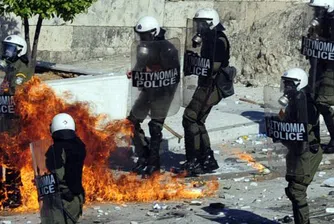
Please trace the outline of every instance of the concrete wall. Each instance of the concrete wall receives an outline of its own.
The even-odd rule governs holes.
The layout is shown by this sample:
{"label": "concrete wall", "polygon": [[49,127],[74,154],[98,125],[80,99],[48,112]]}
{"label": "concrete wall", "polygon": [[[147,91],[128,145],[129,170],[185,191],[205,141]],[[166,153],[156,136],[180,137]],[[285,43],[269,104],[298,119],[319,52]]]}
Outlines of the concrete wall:
{"label": "concrete wall", "polygon": [[[61,97],[70,103],[79,101],[88,102],[92,113],[99,114],[108,114],[110,119],[123,119],[127,117],[128,103],[129,83],[128,79],[124,76],[102,75],[96,76],[82,76],[75,78],[64,79],[47,81],[46,83]],[[68,97],[70,92],[71,97]]]}
{"label": "concrete wall", "polygon": [[[249,29],[255,21],[260,19],[275,11],[284,10],[288,8],[293,4],[300,2],[300,0],[290,1],[285,0],[275,1],[265,1],[241,0],[233,1],[211,0],[185,0],[181,1],[175,0],[100,0],[90,7],[87,14],[81,14],[77,16],[73,23],[65,23],[59,19],[55,19],[48,21],[44,21],[39,46],[39,58],[45,60],[62,63],[112,55],[118,53],[128,53],[130,45],[134,36],[132,28],[138,18],[145,15],[150,15],[155,16],[162,25],[168,29],[168,36],[173,37],[178,37],[184,41],[184,30],[186,23],[186,19],[192,17],[197,9],[204,7],[213,7],[218,10],[222,18],[225,23],[232,20],[238,25],[238,29],[244,31]],[[19,32],[22,26],[20,20],[2,18],[0,21],[1,25],[1,38],[9,33],[15,33]],[[36,19],[31,19],[31,29],[35,29]]]}
{"label": "concrete wall", "polygon": [[[306,15],[308,8],[304,0],[263,0],[259,1],[249,0],[235,0],[231,1],[221,0],[100,0],[90,7],[87,13],[78,15],[72,23],[66,23],[60,19],[55,19],[44,21],[40,39],[38,59],[59,63],[67,63],[117,55],[128,55],[134,37],[133,26],[140,17],[146,15],[155,16],[162,25],[168,30],[167,37],[178,37],[183,44],[185,37],[186,18],[191,18],[200,7],[213,7],[219,12],[232,46],[231,61],[238,69],[239,81],[246,82],[257,80],[261,83],[267,74],[279,77],[284,69],[290,66],[296,66],[304,63],[301,58],[297,58],[300,36],[305,28]],[[11,18],[1,18],[1,38],[10,33],[20,32],[22,26],[19,20]],[[36,18],[30,20],[32,31],[35,27]],[[282,58],[282,63],[277,62],[276,58]],[[287,47],[281,44],[287,42]]]}

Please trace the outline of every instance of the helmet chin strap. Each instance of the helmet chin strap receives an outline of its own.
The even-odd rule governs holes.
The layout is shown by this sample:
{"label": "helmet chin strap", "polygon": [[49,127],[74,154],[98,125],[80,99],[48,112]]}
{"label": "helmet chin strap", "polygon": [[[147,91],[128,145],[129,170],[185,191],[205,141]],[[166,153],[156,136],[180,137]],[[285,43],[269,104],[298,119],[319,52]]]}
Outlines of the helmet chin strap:
{"label": "helmet chin strap", "polygon": [[211,31],[214,27],[212,20],[211,22],[210,20],[208,24],[210,28]]}
{"label": "helmet chin strap", "polygon": [[156,30],[152,32],[151,32],[153,39],[155,38],[157,34],[157,30]]}

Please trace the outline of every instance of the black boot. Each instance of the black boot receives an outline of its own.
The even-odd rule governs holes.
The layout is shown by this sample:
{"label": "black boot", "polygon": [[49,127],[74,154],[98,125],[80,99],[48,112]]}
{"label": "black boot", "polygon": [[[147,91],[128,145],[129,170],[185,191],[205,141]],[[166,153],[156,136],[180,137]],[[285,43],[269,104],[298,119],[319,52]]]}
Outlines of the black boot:
{"label": "black boot", "polygon": [[147,175],[150,176],[154,173],[160,173],[160,165],[161,164],[158,163],[154,164],[148,165],[145,171],[146,176]]}
{"label": "black boot", "polygon": [[146,169],[145,172],[146,175],[151,176],[153,173],[160,172],[160,156],[159,154],[160,144],[151,141],[150,145],[151,145],[149,153],[148,164]]}
{"label": "black boot", "polygon": [[188,160],[183,164],[182,163],[181,170],[184,172],[186,172],[187,176],[198,176],[200,174],[204,174],[203,168],[200,162],[197,158],[192,158],[194,159]]}
{"label": "black boot", "polygon": [[201,163],[203,167],[203,170],[207,173],[209,173],[219,168],[219,166],[215,158],[214,157],[213,151],[211,149],[207,149],[202,156]]}
{"label": "black boot", "polygon": [[164,119],[152,119],[149,123],[149,129],[151,137],[150,142],[150,148],[149,152],[148,165],[145,174],[149,176],[153,174],[154,173],[160,172],[160,153],[159,155],[160,146],[162,139],[162,129],[164,121]]}
{"label": "black boot", "polygon": [[20,190],[20,186],[22,186],[20,171],[11,169],[6,169],[6,173],[5,190],[7,193],[7,198],[3,203],[3,207],[14,208],[16,208],[22,205],[22,198]]}
{"label": "black boot", "polygon": [[334,140],[332,137],[330,141],[327,145],[328,146],[323,147],[324,149],[324,153],[329,154],[330,154],[334,153]]}
{"label": "black boot", "polygon": [[19,186],[13,185],[9,186],[6,186],[7,195],[7,199],[2,203],[2,206],[5,208],[12,208],[10,209],[16,208],[22,205],[22,197],[20,191]]}
{"label": "black boot", "polygon": [[146,169],[147,165],[147,159],[142,157],[138,158],[138,160],[135,166],[132,170],[134,172],[138,174],[139,175],[143,174],[145,169]]}

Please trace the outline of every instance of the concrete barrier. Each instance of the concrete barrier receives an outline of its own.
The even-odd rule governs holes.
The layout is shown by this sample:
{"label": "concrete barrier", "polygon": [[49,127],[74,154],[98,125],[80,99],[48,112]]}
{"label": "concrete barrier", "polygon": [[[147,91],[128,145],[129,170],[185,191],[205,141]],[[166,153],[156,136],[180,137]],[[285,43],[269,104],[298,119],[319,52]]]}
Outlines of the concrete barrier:
{"label": "concrete barrier", "polygon": [[45,82],[54,89],[57,95],[66,98],[63,94],[69,92],[74,96],[67,100],[70,103],[74,101],[85,101],[90,103],[91,107],[91,111],[96,114],[106,114],[110,116],[110,119],[122,119],[126,118],[127,112],[127,106],[129,87],[129,82],[125,75],[121,76],[122,75],[113,76],[115,75],[98,75],[96,76],[91,75],[87,76],[80,76],[76,78],[63,79],[59,80],[52,80]]}

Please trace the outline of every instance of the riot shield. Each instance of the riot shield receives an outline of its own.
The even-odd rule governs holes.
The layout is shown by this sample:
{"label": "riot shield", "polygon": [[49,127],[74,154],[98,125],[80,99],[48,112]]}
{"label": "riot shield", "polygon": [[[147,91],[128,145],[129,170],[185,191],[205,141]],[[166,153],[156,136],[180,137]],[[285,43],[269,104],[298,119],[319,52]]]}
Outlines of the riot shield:
{"label": "riot shield", "polygon": [[132,45],[131,51],[132,71],[131,103],[132,105],[131,113],[139,119],[145,119],[148,115],[153,119],[164,119],[165,117],[174,115],[179,111],[181,103],[180,84],[180,62],[179,58],[180,46],[180,41],[176,38],[166,40],[144,41],[135,41]]}
{"label": "riot shield", "polygon": [[[307,125],[308,125],[307,102],[306,94],[302,91],[298,92],[298,97],[290,96],[284,96],[283,92],[279,88],[271,86],[264,86],[265,119],[266,133],[269,138],[270,138],[275,142],[280,142],[284,143],[291,142],[296,143],[307,142],[308,138]],[[279,101],[282,97],[286,97],[287,105],[280,105]]]}
{"label": "riot shield", "polygon": [[[301,93],[302,96],[296,105],[296,98],[295,100],[287,98],[287,106],[279,104],[279,101],[285,101],[283,92],[277,87],[269,86],[265,86],[263,94],[264,98],[265,125],[266,133],[268,137],[267,146],[267,156],[269,169],[284,176],[286,174],[290,172],[290,171],[286,169],[287,166],[291,168],[291,159],[287,160],[286,158],[289,154],[289,158],[293,155],[299,155],[303,151],[296,151],[305,149],[305,144],[308,140],[307,123],[308,125],[307,114],[307,105],[305,93]],[[287,164],[288,160],[290,165]]]}
{"label": "riot shield", "polygon": [[49,147],[52,145],[52,140],[48,139],[46,140],[41,140],[36,142],[30,143],[30,147],[32,155],[33,165],[35,177],[35,183],[37,190],[38,195],[38,199],[40,206],[40,215],[42,224],[46,224],[59,223],[59,219],[64,217],[61,197],[58,185],[58,181],[56,175],[50,170],[55,168],[55,158],[54,154],[53,147]]}
{"label": "riot shield", "polygon": [[194,92],[197,86],[197,82],[202,79],[206,79],[210,78],[213,74],[213,65],[215,60],[216,40],[216,30],[211,30],[206,27],[206,21],[202,21],[198,20],[188,19],[187,22],[186,36],[186,40],[184,54],[184,59],[183,70],[184,74],[183,79],[183,106],[187,106],[192,98]]}
{"label": "riot shield", "polygon": [[15,107],[14,96],[6,95],[0,95],[0,132],[8,132],[15,133],[17,132],[18,124],[17,119],[13,119],[15,118]]}
{"label": "riot shield", "polygon": [[310,22],[306,34],[302,36],[301,50],[301,54],[305,56],[310,62],[309,83],[311,93],[316,94],[318,93],[320,87],[319,85],[324,77],[323,78],[324,69],[332,69],[332,66],[327,67],[329,66],[326,64],[330,64],[330,61],[334,61],[334,49],[333,34],[331,22],[330,18],[326,18],[326,10],[324,10],[320,7],[313,7],[313,18]]}

